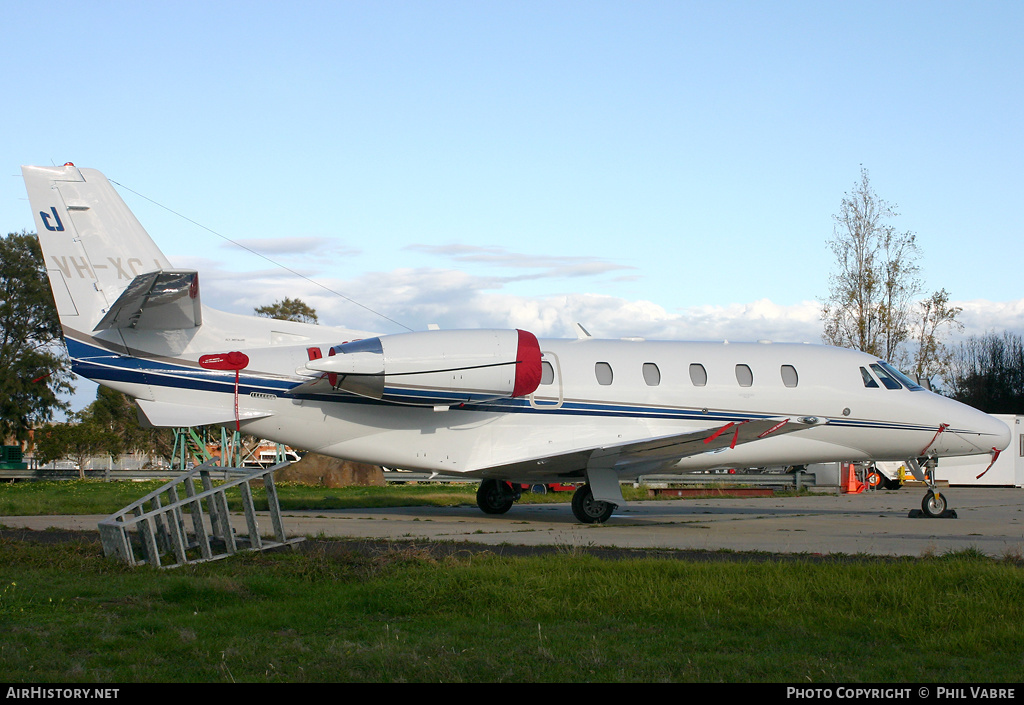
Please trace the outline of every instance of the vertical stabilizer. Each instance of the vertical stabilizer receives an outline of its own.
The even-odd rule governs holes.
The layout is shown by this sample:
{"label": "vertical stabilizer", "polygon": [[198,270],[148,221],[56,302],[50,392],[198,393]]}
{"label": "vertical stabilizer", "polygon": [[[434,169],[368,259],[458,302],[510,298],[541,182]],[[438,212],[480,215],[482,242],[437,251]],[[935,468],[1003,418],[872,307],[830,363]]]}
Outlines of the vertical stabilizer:
{"label": "vertical stabilizer", "polygon": [[79,169],[70,163],[62,167],[23,166],[22,170],[48,274],[62,325],[78,331],[92,331],[121,294],[136,277],[145,273],[171,269],[170,264],[106,178],[94,169]]}

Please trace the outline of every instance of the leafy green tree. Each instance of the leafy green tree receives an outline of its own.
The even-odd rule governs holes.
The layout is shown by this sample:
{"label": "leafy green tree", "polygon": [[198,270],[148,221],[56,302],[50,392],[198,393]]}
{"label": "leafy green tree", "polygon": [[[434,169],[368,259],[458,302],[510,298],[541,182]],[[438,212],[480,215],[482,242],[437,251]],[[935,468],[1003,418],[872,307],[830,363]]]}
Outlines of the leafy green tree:
{"label": "leafy green tree", "polygon": [[97,398],[83,411],[82,416],[105,430],[115,434],[121,439],[124,451],[138,451],[150,453],[169,458],[173,450],[173,433],[170,429],[160,428],[145,428],[139,423],[137,406],[129,396],[108,387],[100,386],[97,391]]}
{"label": "leafy green tree", "polygon": [[69,457],[78,464],[80,477],[84,478],[84,466],[89,457],[100,454],[119,455],[125,449],[121,438],[115,433],[106,429],[85,414],[72,414],[69,423],[54,423],[45,425],[35,430],[35,455],[43,464]]}
{"label": "leafy green tree", "polygon": [[72,377],[62,343],[61,330],[46,273],[41,250],[34,234],[24,232],[9,234],[0,241],[0,359],[4,362],[0,375],[0,437],[24,440],[33,426],[51,420],[57,411],[67,411],[70,404],[63,398],[73,392]]}
{"label": "leafy green tree", "polygon": [[300,300],[286,297],[286,298],[273,304],[254,308],[256,315],[282,320],[286,320],[307,323],[318,323],[318,318],[315,310]]}

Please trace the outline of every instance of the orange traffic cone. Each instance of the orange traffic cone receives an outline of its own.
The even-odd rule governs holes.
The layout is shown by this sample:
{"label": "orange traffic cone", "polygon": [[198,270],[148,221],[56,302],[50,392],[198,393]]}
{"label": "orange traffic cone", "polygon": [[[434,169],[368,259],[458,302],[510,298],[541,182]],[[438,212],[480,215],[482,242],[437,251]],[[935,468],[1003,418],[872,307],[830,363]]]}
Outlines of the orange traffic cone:
{"label": "orange traffic cone", "polygon": [[865,485],[857,480],[855,466],[852,464],[847,464],[843,467],[847,475],[845,492],[848,494],[853,494],[862,493],[865,489]]}

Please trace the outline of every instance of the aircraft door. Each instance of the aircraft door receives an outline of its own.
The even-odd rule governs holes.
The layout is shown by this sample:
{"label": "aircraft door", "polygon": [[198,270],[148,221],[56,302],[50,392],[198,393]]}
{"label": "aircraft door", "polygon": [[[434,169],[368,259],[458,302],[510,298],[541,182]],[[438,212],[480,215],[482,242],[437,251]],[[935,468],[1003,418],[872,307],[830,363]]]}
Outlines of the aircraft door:
{"label": "aircraft door", "polygon": [[551,351],[542,351],[542,374],[541,381],[538,387],[529,397],[531,407],[539,409],[556,409],[561,407],[563,402],[563,396],[562,377],[558,357]]}

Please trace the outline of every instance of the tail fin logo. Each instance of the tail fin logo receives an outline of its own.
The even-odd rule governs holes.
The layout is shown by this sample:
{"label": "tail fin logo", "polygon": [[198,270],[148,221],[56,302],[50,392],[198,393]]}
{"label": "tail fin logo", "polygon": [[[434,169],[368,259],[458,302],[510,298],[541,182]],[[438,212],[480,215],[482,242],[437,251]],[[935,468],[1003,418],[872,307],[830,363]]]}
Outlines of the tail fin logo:
{"label": "tail fin logo", "polygon": [[52,216],[55,221],[56,225],[51,225],[50,220],[51,214],[40,210],[39,214],[41,217],[45,228],[50,231],[58,231],[56,232],[64,231],[64,227],[60,219],[55,207],[51,207]]}

